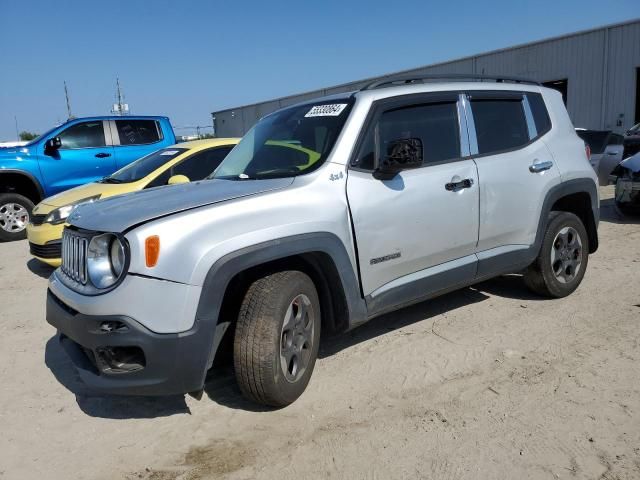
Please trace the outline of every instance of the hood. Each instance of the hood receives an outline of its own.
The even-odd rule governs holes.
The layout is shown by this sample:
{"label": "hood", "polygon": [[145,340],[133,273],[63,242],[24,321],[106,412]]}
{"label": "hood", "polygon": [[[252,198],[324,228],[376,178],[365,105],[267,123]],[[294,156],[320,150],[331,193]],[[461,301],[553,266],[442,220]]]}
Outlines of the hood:
{"label": "hood", "polygon": [[77,187],[73,188],[47,198],[41,202],[41,206],[47,206],[56,208],[74,203],[87,198],[99,195],[103,198],[126,193],[122,186],[128,184],[112,184],[90,183]]}
{"label": "hood", "polygon": [[640,172],[640,152],[622,161],[619,165],[630,170],[635,173]]}
{"label": "hood", "polygon": [[18,157],[23,156],[29,156],[31,152],[29,148],[24,146],[12,146],[8,147],[0,147],[0,163],[4,158],[8,158],[14,160]]}
{"label": "hood", "polygon": [[208,180],[178,185],[165,186],[109,198],[77,207],[69,218],[67,222],[80,228],[99,231],[122,232],[131,227],[160,217],[241,197],[288,187],[294,180],[290,178],[259,180]]}

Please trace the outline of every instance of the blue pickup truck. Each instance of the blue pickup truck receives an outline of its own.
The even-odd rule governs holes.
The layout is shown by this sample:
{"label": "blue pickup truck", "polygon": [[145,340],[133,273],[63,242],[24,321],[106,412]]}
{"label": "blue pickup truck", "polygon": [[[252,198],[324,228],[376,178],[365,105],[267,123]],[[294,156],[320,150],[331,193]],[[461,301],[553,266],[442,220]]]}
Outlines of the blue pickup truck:
{"label": "blue pickup truck", "polygon": [[7,148],[0,148],[0,241],[9,241],[25,238],[25,229],[33,208],[40,200],[68,189],[100,179],[135,160],[156,150],[177,143],[168,118],[153,116],[101,116],[72,119],[52,129],[24,146]]}

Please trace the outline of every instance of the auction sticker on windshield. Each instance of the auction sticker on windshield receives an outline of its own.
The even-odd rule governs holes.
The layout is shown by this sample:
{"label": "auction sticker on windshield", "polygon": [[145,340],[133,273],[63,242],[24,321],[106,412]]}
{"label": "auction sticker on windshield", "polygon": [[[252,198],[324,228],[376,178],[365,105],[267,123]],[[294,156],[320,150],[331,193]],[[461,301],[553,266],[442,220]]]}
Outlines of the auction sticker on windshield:
{"label": "auction sticker on windshield", "polygon": [[160,155],[169,156],[174,155],[180,152],[177,150],[168,150],[161,153],[160,154]]}
{"label": "auction sticker on windshield", "polygon": [[333,116],[339,116],[344,109],[348,104],[327,104],[325,105],[321,105],[313,106],[305,115],[305,117],[310,117]]}

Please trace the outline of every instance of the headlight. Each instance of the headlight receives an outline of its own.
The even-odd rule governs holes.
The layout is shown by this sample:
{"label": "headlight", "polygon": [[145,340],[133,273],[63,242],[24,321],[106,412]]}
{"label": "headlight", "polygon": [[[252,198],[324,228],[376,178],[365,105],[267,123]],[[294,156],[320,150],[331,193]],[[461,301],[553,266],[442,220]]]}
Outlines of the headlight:
{"label": "headlight", "polygon": [[50,212],[45,219],[45,223],[55,224],[53,225],[64,223],[74,209],[79,205],[86,203],[90,203],[95,201],[99,199],[101,195],[97,195],[91,197],[85,198],[71,204],[60,207]]}
{"label": "headlight", "polygon": [[87,259],[87,271],[89,278],[94,286],[101,289],[110,287],[116,283],[124,272],[125,264],[125,247],[121,240],[114,234],[107,233],[93,237],[89,244]]}

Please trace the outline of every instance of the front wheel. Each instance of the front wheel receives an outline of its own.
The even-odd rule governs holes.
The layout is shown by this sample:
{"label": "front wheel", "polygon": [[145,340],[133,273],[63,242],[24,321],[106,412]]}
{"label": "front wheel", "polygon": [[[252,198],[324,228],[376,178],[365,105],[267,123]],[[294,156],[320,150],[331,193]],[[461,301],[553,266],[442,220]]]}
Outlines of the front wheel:
{"label": "front wheel", "polygon": [[587,268],[589,247],[586,230],[580,218],[570,212],[551,212],[538,258],[529,266],[524,275],[525,284],[535,293],[544,296],[556,298],[564,297],[572,293],[580,284]]}
{"label": "front wheel", "polygon": [[292,403],[304,392],[314,368],[319,346],[321,318],[318,295],[313,282],[306,274],[298,271],[283,271],[266,276],[256,281],[249,287],[241,306],[236,327],[234,342],[234,366],[238,383],[244,395],[255,402],[271,406],[282,407]]}
{"label": "front wheel", "polygon": [[26,238],[26,227],[29,221],[34,205],[32,201],[21,195],[14,193],[2,193],[0,196],[0,241],[9,241],[18,240]]}

